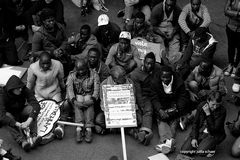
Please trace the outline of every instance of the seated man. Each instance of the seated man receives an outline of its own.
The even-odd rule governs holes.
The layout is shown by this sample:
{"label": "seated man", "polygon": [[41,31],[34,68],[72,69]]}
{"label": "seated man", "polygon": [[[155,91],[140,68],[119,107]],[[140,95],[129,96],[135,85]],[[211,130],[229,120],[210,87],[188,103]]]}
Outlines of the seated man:
{"label": "seated man", "polygon": [[188,67],[189,64],[190,70],[194,69],[197,65],[199,65],[202,60],[203,62],[203,59],[212,60],[215,52],[216,50],[217,42],[209,32],[208,34],[207,28],[201,27],[200,27],[195,30],[195,32],[194,37],[190,39],[190,40],[183,56],[179,61],[177,65],[177,68],[185,67]]}
{"label": "seated man", "polygon": [[185,88],[184,82],[183,81],[178,74],[173,72],[171,68],[167,66],[164,66],[155,74],[151,90],[152,89],[153,93],[151,97],[154,109],[154,113],[156,113],[158,126],[158,131],[160,138],[159,145],[157,145],[155,149],[160,152],[167,154],[175,149],[175,134],[177,125],[179,121],[180,116],[184,115],[187,112],[189,103],[189,95]]}
{"label": "seated man", "polygon": [[[89,143],[92,141],[92,127],[94,127],[94,104],[97,100],[99,95],[99,87],[100,83],[98,74],[94,71],[89,68],[86,61],[85,60],[80,58],[75,61],[75,70],[71,72],[70,73],[68,77],[67,84],[67,99],[69,103],[65,105],[63,110],[67,110],[71,109],[69,105],[73,107],[75,115],[75,122],[83,126],[81,127],[77,126],[76,131],[76,141],[77,143],[81,143],[85,135],[85,141]],[[59,125],[54,131],[57,138],[63,138],[64,133],[63,126]]]}
{"label": "seated man", "polygon": [[102,60],[105,62],[106,59],[110,49],[112,45],[119,42],[119,38],[118,38],[120,34],[121,30],[119,26],[117,24],[110,21],[109,22],[109,17],[105,14],[101,14],[98,18],[98,25],[95,29],[93,34],[95,35],[99,43],[101,44],[102,48]]}
{"label": "seated man", "polygon": [[[11,134],[16,142],[26,151],[28,151],[32,148],[36,147],[37,146],[41,143],[42,138],[37,134],[37,117],[39,113],[40,109],[39,103],[38,102],[34,96],[34,95],[17,76],[14,75],[9,78],[6,85],[0,90],[0,123],[8,126],[8,129]],[[30,130],[30,135],[32,138],[32,143],[31,143],[27,141],[27,137],[22,134],[24,129],[25,130]],[[26,104],[27,101],[27,106]]]}
{"label": "seated man", "polygon": [[192,129],[192,131],[187,139],[182,146],[181,151],[181,153],[185,154],[192,155],[196,153],[197,155],[211,157],[215,154],[216,150],[216,146],[218,145],[225,139],[226,135],[224,127],[224,124],[226,116],[226,110],[222,104],[221,105],[222,100],[222,96],[220,92],[216,91],[212,91],[208,96],[207,101],[202,102],[197,109],[197,110],[194,122]]}
{"label": "seated man", "polygon": [[64,73],[62,64],[58,61],[51,58],[50,54],[47,52],[42,52],[38,61],[30,65],[27,76],[27,87],[35,92],[35,97],[36,97],[38,101],[45,99],[52,99],[58,102],[62,101],[62,98],[61,91],[65,90],[65,86],[63,78],[64,77]]}
{"label": "seated man", "polygon": [[147,41],[156,43],[160,43],[160,37],[153,33],[153,30],[151,26],[148,22],[145,22],[145,15],[141,12],[137,12],[139,13],[136,13],[135,17],[132,22],[131,20],[125,27],[126,31],[130,32],[133,39],[134,38],[140,37],[146,39]]}
{"label": "seated man", "polygon": [[165,46],[165,51],[163,57],[163,63],[166,65],[172,65],[176,62],[181,58],[182,54],[180,51],[180,36],[179,34],[180,28],[177,21],[181,11],[180,7],[176,4],[176,0],[167,0],[165,1],[160,3],[154,7],[152,12],[151,19],[151,23],[153,27],[154,32],[159,35],[161,39],[160,42],[161,43]]}
{"label": "seated man", "polygon": [[156,63],[156,61],[154,53],[150,52],[145,57],[143,66],[139,67],[132,72],[131,71],[130,77],[133,81],[136,89],[136,98],[137,104],[139,108],[142,112],[142,125],[140,129],[140,131],[138,135],[139,141],[145,145],[148,145],[152,136],[152,120],[153,110],[151,100],[148,96],[151,91],[150,85],[151,85],[153,78],[153,77],[157,71],[158,70],[160,70],[160,65]]}
{"label": "seated man", "polygon": [[129,73],[134,70],[137,66],[141,66],[142,63],[140,59],[140,56],[137,49],[134,45],[131,45],[131,35],[129,32],[123,31],[120,34],[119,39],[119,43],[113,45],[110,50],[105,63],[107,65],[111,68],[117,65],[119,65],[123,67],[126,71],[128,73]]}
{"label": "seated man", "polygon": [[201,3],[202,0],[190,0],[190,4],[189,2],[183,9],[179,17],[178,22],[180,26],[183,31],[181,36],[183,45],[187,46],[188,44],[189,38],[191,38],[194,36],[196,28],[203,27],[208,28],[211,22],[211,20],[210,15],[206,6],[202,4]]}
{"label": "seated man", "polygon": [[186,81],[186,87],[190,94],[191,100],[198,103],[204,100],[206,100],[207,95],[212,91],[214,90],[216,91],[217,90],[224,95],[225,95],[227,91],[226,89],[223,72],[221,69],[214,65],[213,64],[211,61],[204,60],[191,72]]}
{"label": "seated man", "polygon": [[[129,78],[127,77],[126,72],[123,67],[117,65],[113,67],[112,67],[110,71],[110,76],[101,83],[100,88],[100,92],[101,106],[102,112],[99,113],[96,118],[95,127],[96,132],[100,134],[103,134],[107,132],[106,129],[105,117],[104,112],[103,93],[102,86],[105,85],[111,85],[128,84],[132,84],[133,86],[134,95],[136,95],[136,92],[133,81]],[[133,127],[126,129],[126,133],[132,136],[136,139],[138,139],[138,131],[137,127],[131,128]],[[137,124],[138,126],[141,124],[141,120],[139,114],[139,110],[136,110],[137,120]],[[109,129],[114,132],[118,130],[115,129]],[[109,130],[108,131],[109,133]]]}
{"label": "seated man", "polygon": [[70,54],[71,54],[72,59],[81,57],[83,58],[87,57],[89,49],[94,47],[99,49],[99,51],[101,51],[101,47],[97,40],[97,38],[92,34],[91,33],[91,27],[88,25],[86,24],[82,26],[81,25],[80,32],[75,35],[72,35],[72,36],[68,38],[67,52]]}
{"label": "seated man", "polygon": [[33,37],[32,44],[32,55],[34,59],[38,59],[40,54],[44,51],[46,51],[50,53],[51,57],[60,61],[63,65],[65,73],[66,76],[72,68],[72,64],[69,56],[67,52],[66,51],[66,47],[67,39],[64,28],[61,24],[55,21],[54,14],[53,10],[46,8],[41,11],[40,18],[42,24],[39,30],[35,32]]}

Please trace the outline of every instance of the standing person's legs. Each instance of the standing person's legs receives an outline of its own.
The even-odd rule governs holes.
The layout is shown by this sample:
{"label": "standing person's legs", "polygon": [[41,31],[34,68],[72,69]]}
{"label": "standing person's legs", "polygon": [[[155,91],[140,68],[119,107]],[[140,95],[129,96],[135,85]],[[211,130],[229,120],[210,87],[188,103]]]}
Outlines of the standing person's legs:
{"label": "standing person's legs", "polygon": [[7,59],[5,59],[7,64],[12,65],[19,65],[19,61],[16,48],[14,41],[15,40],[9,40],[6,44],[4,50],[5,58]]}

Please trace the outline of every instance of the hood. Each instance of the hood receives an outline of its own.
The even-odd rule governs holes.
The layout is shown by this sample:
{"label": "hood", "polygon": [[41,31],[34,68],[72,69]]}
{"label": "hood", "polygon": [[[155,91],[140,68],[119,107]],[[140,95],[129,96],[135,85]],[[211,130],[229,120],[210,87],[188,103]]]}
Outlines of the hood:
{"label": "hood", "polygon": [[7,84],[5,86],[6,91],[8,92],[12,90],[18,88],[26,86],[25,85],[21,80],[20,78],[15,75],[11,76],[7,82]]}

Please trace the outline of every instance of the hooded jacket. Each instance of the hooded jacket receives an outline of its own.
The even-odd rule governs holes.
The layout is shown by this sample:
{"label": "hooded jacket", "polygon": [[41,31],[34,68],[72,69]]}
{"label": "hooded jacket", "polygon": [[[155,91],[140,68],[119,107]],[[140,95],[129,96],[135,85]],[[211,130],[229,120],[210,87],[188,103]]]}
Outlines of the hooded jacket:
{"label": "hooded jacket", "polygon": [[[25,107],[26,102],[33,107],[32,111],[29,117],[33,117],[31,118],[36,119],[38,115],[40,110],[40,106],[34,95],[25,85],[17,76],[13,75],[14,76],[11,76],[7,83],[0,91],[0,122],[4,125],[15,126],[16,121],[21,121],[20,117],[20,113],[22,112]],[[13,95],[12,90],[17,88],[22,88],[22,91],[20,95]],[[15,119],[12,118],[6,115],[6,111],[7,112],[11,113],[14,117]]]}

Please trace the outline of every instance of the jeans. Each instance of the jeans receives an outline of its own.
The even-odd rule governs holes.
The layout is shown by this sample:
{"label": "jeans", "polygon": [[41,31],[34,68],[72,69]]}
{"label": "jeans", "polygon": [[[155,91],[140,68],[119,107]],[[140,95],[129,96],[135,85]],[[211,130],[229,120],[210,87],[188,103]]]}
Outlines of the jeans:
{"label": "jeans", "polygon": [[[237,67],[239,63],[240,59],[240,32],[236,32],[232,31],[227,25],[226,30],[226,31],[228,42],[228,57],[229,63],[235,67]],[[237,49],[237,51],[234,50]],[[236,55],[236,59],[235,57]]]}
{"label": "jeans", "polygon": [[176,131],[177,125],[178,120],[174,120],[167,122],[165,122],[158,120],[158,131],[160,139],[160,143],[159,141],[160,144],[165,142],[165,140],[173,138],[175,138]]}
{"label": "jeans", "polygon": [[140,129],[141,130],[148,131],[146,132],[151,132],[152,130],[152,121],[153,109],[151,101],[146,98],[144,98],[144,104],[143,106],[145,107],[141,108],[140,108],[142,112],[141,114],[142,116],[142,125]]}
{"label": "jeans", "polygon": [[15,41],[11,39],[7,42],[0,42],[0,67],[5,63],[9,65],[17,65],[18,61],[18,57],[16,47],[14,42]]}
{"label": "jeans", "polygon": [[225,135],[219,136],[211,136],[210,134],[206,133],[201,133],[197,141],[198,141],[198,147],[197,149],[192,146],[191,144],[192,138],[189,136],[185,141],[181,148],[181,152],[184,153],[189,154],[189,155],[197,153],[197,155],[204,156],[206,156],[208,153],[215,152],[216,146],[222,142],[225,138],[226,137]]}
{"label": "jeans", "polygon": [[[93,127],[94,125],[94,105],[93,105],[86,107],[80,108],[74,105],[75,118],[75,122],[83,125],[85,124],[85,127]],[[83,102],[91,99],[91,95],[84,95],[86,96],[77,95],[77,101],[79,102]]]}
{"label": "jeans", "polygon": [[[22,122],[26,121],[31,113],[32,111],[32,106],[26,106],[21,113],[17,116],[12,115],[12,114],[7,112],[7,116],[8,116],[15,119],[17,121],[21,123]],[[13,137],[16,142],[20,144],[25,140],[26,140],[25,136],[21,130],[15,126],[14,127],[8,126],[7,129],[8,129],[10,133]],[[37,121],[35,120],[34,119],[29,127],[30,129],[30,134],[33,136],[37,136]]]}

